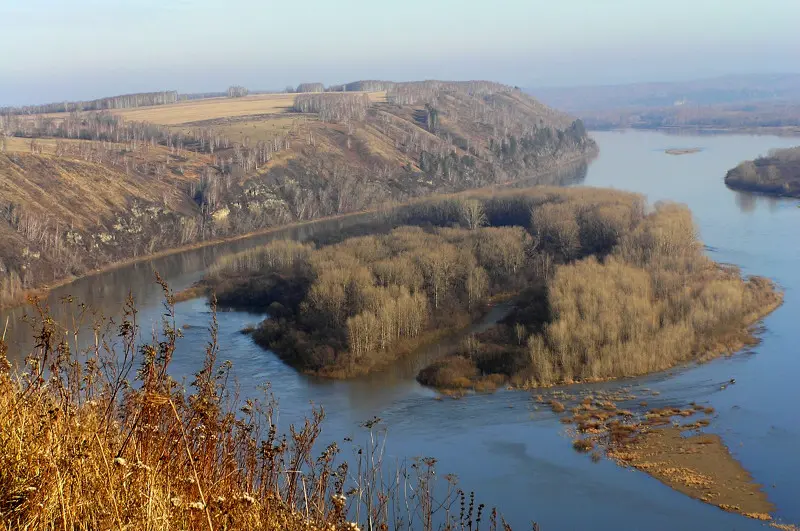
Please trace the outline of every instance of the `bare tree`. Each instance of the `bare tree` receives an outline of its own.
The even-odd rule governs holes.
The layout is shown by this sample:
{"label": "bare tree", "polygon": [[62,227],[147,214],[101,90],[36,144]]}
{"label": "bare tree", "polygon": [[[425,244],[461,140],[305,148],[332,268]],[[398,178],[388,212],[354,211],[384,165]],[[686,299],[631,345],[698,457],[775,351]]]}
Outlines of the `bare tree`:
{"label": "bare tree", "polygon": [[486,224],[487,220],[483,205],[478,199],[462,199],[459,204],[459,208],[463,223],[471,230],[475,230]]}
{"label": "bare tree", "polygon": [[249,92],[248,89],[242,86],[230,86],[227,90],[227,96],[230,98],[235,98],[247,96]]}

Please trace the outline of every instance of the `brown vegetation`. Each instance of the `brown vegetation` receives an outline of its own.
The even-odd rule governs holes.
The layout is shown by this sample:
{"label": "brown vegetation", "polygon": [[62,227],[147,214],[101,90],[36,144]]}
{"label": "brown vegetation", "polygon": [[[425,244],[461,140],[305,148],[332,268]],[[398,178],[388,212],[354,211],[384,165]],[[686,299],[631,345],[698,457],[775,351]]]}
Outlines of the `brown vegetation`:
{"label": "brown vegetation", "polygon": [[[264,322],[254,335],[257,341],[271,348],[304,370],[317,372],[344,371],[345,375],[366,371],[413,347],[430,331],[440,332],[454,326],[462,326],[490,294],[511,288],[515,279],[512,271],[501,271],[491,280],[485,269],[494,261],[514,260],[513,254],[523,255],[528,241],[526,232],[510,228],[466,230],[462,229],[443,229],[427,232],[420,228],[402,227],[384,236],[368,236],[348,239],[341,243],[315,250],[289,242],[278,242],[231,258],[214,268],[212,282],[221,301],[252,305],[256,301],[276,317]],[[493,242],[506,243],[505,247],[495,247]],[[242,276],[249,266],[254,273]]]}
{"label": "brown vegetation", "polygon": [[[310,418],[284,435],[278,431],[274,398],[240,400],[230,379],[229,366],[218,361],[216,319],[212,320],[205,362],[188,389],[167,375],[180,333],[176,328],[172,297],[164,285],[167,300],[162,341],[140,344],[136,312],[130,299],[121,323],[97,322],[94,345],[83,351],[63,338],[77,338],[77,330],[58,331],[46,310],[33,301],[40,314],[32,322],[38,345],[19,372],[10,372],[6,344],[0,339],[0,524],[5,529],[205,529],[255,529],[316,530],[391,529],[457,530],[504,527],[501,517],[474,504],[474,497],[457,490],[452,479],[439,491],[433,458],[421,458],[394,471],[384,464],[377,418],[365,424],[368,442],[359,448],[352,466],[340,458],[337,443],[321,446],[322,410],[314,410]],[[118,338],[121,351],[110,346],[106,333]]]}
{"label": "brown vegetation", "polygon": [[728,172],[725,177],[725,182],[728,187],[736,190],[751,191],[773,195],[793,197],[800,197],[800,148],[792,148],[771,150],[767,156],[743,162]]}
{"label": "brown vegetation", "polygon": [[[143,108],[32,114],[10,108],[0,114],[0,174],[10,178],[0,185],[0,236],[14,245],[0,245],[0,282],[5,283],[0,305],[10,302],[23,289],[36,288],[98,266],[188,244],[245,234],[291,223],[365,210],[387,202],[502,183],[523,176],[536,175],[592,154],[596,147],[577,122],[536,102],[510,87],[488,83],[364,83],[392,93],[322,93],[245,96],[234,86],[237,97],[193,100]],[[30,219],[35,233],[19,228],[18,216]],[[297,103],[303,113],[287,112]]]}
{"label": "brown vegetation", "polygon": [[[640,197],[622,192],[555,189],[539,189],[492,194],[473,194],[408,204],[387,214],[392,222],[420,225],[401,227],[386,234],[353,238],[317,249],[291,242],[278,242],[225,258],[212,268],[206,282],[222,303],[243,306],[255,306],[272,314],[253,335],[259,342],[276,351],[301,370],[346,377],[379,366],[438,334],[468,324],[489,298],[518,292],[526,286],[540,286],[551,272],[548,264],[592,252],[606,252],[615,241],[614,222],[607,227],[598,225],[608,211],[630,217],[640,215],[642,206]],[[556,221],[562,214],[561,209],[547,209],[555,204],[584,211],[576,246],[566,249]],[[531,209],[547,211],[533,231],[513,224],[516,219],[529,220]],[[435,378],[456,387],[476,374],[454,379],[443,373]],[[497,377],[482,381],[483,386],[496,386]],[[459,372],[459,367],[441,366],[442,371]],[[524,344],[527,334],[520,330],[520,342]]]}
{"label": "brown vegetation", "polygon": [[[554,274],[548,275],[545,288],[524,290],[518,299],[518,310],[502,324],[476,337],[481,347],[467,356],[474,366],[460,365],[465,377],[472,374],[502,373],[516,385],[539,386],[639,375],[737,350],[750,341],[749,326],[781,304],[782,295],[768,279],[757,277],[742,279],[737,268],[716,264],[703,254],[688,208],[672,204],[660,204],[644,217],[639,208],[600,207],[589,217],[584,204],[564,202],[533,209],[532,231],[559,251],[564,261],[601,243],[607,254],[591,256],[556,267]],[[520,330],[531,330],[526,347],[520,339]]]}

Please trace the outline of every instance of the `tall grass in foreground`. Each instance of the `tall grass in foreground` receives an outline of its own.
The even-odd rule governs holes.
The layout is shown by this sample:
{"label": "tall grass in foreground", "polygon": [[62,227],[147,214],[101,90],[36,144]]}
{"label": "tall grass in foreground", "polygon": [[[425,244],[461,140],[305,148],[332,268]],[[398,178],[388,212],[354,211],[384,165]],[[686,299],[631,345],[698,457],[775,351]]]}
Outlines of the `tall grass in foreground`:
{"label": "tall grass in foreground", "polygon": [[[274,400],[267,392],[263,400],[239,397],[226,362],[220,363],[216,316],[212,320],[203,364],[187,389],[169,376],[169,370],[180,336],[174,312],[174,298],[165,283],[160,280],[166,299],[162,333],[148,343],[140,343],[135,304],[130,297],[120,323],[95,317],[91,347],[81,349],[77,325],[73,330],[62,330],[38,301],[31,299],[36,315],[30,321],[37,345],[22,367],[14,370],[7,361],[8,345],[0,338],[0,521],[3,529],[152,529],[266,529],[306,530],[319,529],[510,529],[501,518],[456,488],[452,476],[438,486],[434,458],[419,459],[389,472],[375,420],[365,424],[367,441],[355,450],[355,463],[345,463],[336,444],[320,447],[324,411],[315,408],[302,425],[290,427],[288,434],[279,434]],[[91,316],[84,306],[75,307],[83,321]]]}

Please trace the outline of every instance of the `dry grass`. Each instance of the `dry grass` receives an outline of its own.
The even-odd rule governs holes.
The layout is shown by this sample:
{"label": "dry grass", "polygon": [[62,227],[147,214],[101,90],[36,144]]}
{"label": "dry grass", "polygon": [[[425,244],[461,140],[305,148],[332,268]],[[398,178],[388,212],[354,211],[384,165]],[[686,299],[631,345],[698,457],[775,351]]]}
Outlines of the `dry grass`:
{"label": "dry grass", "polygon": [[[133,300],[129,300],[120,324],[98,323],[96,346],[81,350],[61,338],[73,338],[71,331],[58,330],[46,310],[33,301],[39,314],[33,321],[37,345],[20,373],[12,373],[6,360],[7,344],[0,342],[0,528],[36,530],[71,529],[227,530],[276,529],[295,531],[359,529],[363,525],[376,529],[429,529],[440,523],[444,529],[476,529],[473,524],[482,519],[492,531],[503,522],[496,512],[483,516],[484,505],[466,507],[465,500],[475,498],[457,490],[449,478],[442,498],[436,498],[435,459],[423,458],[394,472],[385,468],[377,419],[364,425],[368,435],[352,467],[338,457],[337,444],[319,445],[324,412],[316,409],[302,425],[292,426],[287,435],[278,433],[274,398],[239,400],[226,363],[219,363],[216,319],[212,319],[204,364],[187,389],[167,375],[180,333],[176,328],[172,294],[162,282],[166,297],[164,325],[160,342],[141,344]],[[116,337],[117,350],[110,350],[103,330]]]}
{"label": "dry grass", "polygon": [[[35,141],[36,145],[40,147],[42,153],[52,155],[56,153],[56,145],[60,142],[66,145],[70,145],[87,144],[91,145],[96,143],[94,141],[73,139],[37,138]],[[15,137],[7,137],[7,152],[31,153],[31,139]],[[127,147],[123,144],[112,144],[104,143],[104,145],[111,145],[116,147],[121,150]]]}
{"label": "dry grass", "polygon": [[577,439],[573,441],[573,448],[577,451],[583,453],[587,453],[591,451],[594,447],[594,442],[589,439]]}
{"label": "dry grass", "polygon": [[[299,123],[307,119],[293,114],[284,114],[250,119],[237,119],[223,118],[216,120],[211,124],[215,132],[222,136],[227,138],[236,143],[243,143],[247,141],[249,145],[254,145],[260,142],[267,142],[277,137],[285,136],[297,128]],[[185,133],[197,128],[185,127],[175,127]]]}
{"label": "dry grass", "polygon": [[0,191],[4,200],[24,206],[28,212],[42,213],[42,217],[53,217],[63,224],[71,224],[79,228],[94,228],[104,220],[113,220],[116,213],[130,211],[130,199],[132,194],[141,201],[158,204],[167,199],[173,208],[180,211],[187,200],[180,196],[179,184],[195,180],[189,175],[169,175],[166,179],[144,178],[134,174],[126,174],[124,170],[73,158],[25,153],[21,154],[0,154]]}
{"label": "dry grass", "polygon": [[[111,111],[116,115],[121,116],[127,120],[153,123],[163,125],[176,125],[208,120],[223,118],[265,114],[281,114],[289,111],[293,106],[296,94],[279,94],[261,94],[238,98],[216,98],[188,101],[175,104],[132,109],[123,109]],[[386,92],[373,92],[368,94],[372,102],[384,102],[386,98]]]}

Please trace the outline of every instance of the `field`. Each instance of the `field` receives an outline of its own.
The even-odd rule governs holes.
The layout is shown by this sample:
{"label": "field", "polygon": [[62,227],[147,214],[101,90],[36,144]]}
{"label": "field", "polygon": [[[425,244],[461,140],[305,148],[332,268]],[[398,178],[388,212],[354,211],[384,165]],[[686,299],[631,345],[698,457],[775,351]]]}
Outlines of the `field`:
{"label": "field", "polygon": [[[121,116],[127,120],[136,121],[142,121],[164,125],[178,125],[217,119],[269,114],[281,114],[286,112],[292,107],[296,94],[277,93],[256,95],[239,98],[215,98],[183,102],[171,105],[115,110],[114,114]],[[386,101],[386,92],[373,92],[368,94],[374,102]]]}
{"label": "field", "polygon": [[[82,143],[87,143],[92,144],[95,142],[75,139],[38,138],[34,140],[36,144],[40,149],[43,154],[55,154],[57,142],[61,142],[68,146],[76,146]],[[12,152],[31,153],[31,139],[16,137],[8,137],[6,140],[6,148],[8,152]],[[121,148],[125,145],[118,144]]]}
{"label": "field", "polygon": [[[234,142],[244,142],[248,140],[253,144],[262,141],[269,141],[277,136],[285,135],[294,129],[297,124],[309,118],[292,113],[282,114],[263,115],[256,117],[252,116],[240,117],[223,117],[203,122],[204,127],[211,126],[217,134],[228,138]],[[199,129],[199,126],[181,125],[183,126],[171,126],[171,129],[180,130],[185,133]]]}

